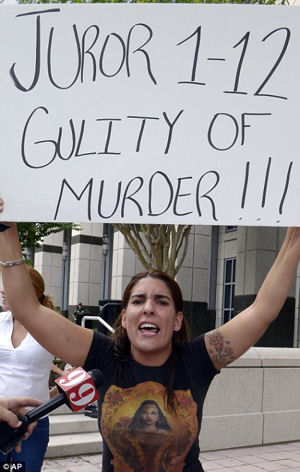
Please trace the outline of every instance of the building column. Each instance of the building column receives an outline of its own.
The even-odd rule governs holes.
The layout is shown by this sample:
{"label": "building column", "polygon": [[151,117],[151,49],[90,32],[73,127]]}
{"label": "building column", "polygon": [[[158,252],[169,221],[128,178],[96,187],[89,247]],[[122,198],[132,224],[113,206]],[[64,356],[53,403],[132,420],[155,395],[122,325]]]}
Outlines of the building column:
{"label": "building column", "polygon": [[91,314],[97,314],[99,311],[99,302],[102,292],[101,270],[102,258],[102,237],[103,225],[99,223],[81,223],[81,231],[73,231],[71,241],[70,281],[69,292],[69,308],[72,312],[80,301]]}
{"label": "building column", "polygon": [[[239,227],[238,234],[236,285],[234,306],[236,315],[252,303],[269,270],[275,259],[280,248],[286,232],[286,228],[262,227]],[[295,305],[295,285],[294,285],[286,302],[278,317],[271,325],[266,332],[258,342],[258,346],[292,347],[294,343]]]}

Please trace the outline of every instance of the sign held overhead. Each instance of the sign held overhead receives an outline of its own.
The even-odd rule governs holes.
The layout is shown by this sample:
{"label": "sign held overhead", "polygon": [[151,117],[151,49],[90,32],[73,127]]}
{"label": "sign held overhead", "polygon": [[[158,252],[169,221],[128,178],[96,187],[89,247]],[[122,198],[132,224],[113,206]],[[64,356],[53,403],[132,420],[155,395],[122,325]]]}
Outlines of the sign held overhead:
{"label": "sign held overhead", "polygon": [[90,221],[94,222],[288,226],[300,224],[299,92],[300,8],[288,6],[180,4],[78,4],[34,5],[1,6],[1,72],[0,81],[2,90],[0,159],[1,163],[0,194],[6,201],[2,219],[22,221]]}

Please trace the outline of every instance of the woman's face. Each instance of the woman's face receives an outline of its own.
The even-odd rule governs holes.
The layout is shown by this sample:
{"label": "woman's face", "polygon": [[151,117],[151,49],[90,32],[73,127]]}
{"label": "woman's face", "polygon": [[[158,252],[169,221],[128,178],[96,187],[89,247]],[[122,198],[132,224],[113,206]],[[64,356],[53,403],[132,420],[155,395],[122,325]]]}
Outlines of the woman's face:
{"label": "woman's face", "polygon": [[2,309],[5,311],[11,310],[10,309],[8,302],[6,298],[5,292],[2,288],[0,291],[0,293],[2,301]]}
{"label": "woman's face", "polygon": [[162,280],[150,277],[145,277],[138,282],[133,288],[129,299],[127,308],[122,311],[122,326],[127,330],[127,334],[131,345],[131,353],[134,359],[144,365],[162,365],[167,359],[172,351],[172,338],[174,331],[179,331],[181,327],[183,316],[182,312],[176,312],[174,303],[169,288]]}
{"label": "woman's face", "polygon": [[144,424],[148,426],[151,426],[156,424],[159,418],[159,413],[157,407],[154,405],[144,405],[141,411],[141,417]]}

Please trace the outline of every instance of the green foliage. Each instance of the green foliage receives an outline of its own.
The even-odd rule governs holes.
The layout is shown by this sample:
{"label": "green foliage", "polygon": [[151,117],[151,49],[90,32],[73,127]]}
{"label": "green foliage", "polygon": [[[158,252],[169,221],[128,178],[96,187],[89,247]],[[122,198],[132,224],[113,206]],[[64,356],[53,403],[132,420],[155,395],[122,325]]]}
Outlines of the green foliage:
{"label": "green foliage", "polygon": [[79,225],[77,225],[70,223],[32,223],[28,222],[22,223],[18,223],[19,236],[21,245],[23,252],[27,248],[39,247],[43,241],[45,237],[51,234],[60,232],[66,229],[80,229]]}

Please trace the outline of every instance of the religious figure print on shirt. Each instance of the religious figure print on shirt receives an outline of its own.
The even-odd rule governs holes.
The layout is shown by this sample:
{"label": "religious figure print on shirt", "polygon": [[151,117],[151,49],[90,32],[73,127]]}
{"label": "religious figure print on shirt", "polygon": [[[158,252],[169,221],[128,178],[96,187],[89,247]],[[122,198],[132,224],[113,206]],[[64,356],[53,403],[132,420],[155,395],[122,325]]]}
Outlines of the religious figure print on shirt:
{"label": "religious figure print on shirt", "polygon": [[114,385],[107,390],[102,406],[101,425],[101,432],[113,455],[112,463],[115,472],[179,472],[183,470],[184,464],[184,459],[196,438],[198,433],[197,406],[192,397],[190,390],[175,390],[175,401],[177,408],[177,416],[173,415],[167,411],[164,402],[165,388],[160,383],[148,381],[129,388],[123,389]]}

